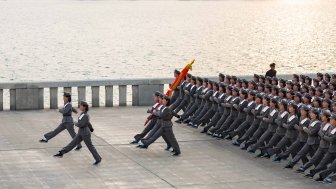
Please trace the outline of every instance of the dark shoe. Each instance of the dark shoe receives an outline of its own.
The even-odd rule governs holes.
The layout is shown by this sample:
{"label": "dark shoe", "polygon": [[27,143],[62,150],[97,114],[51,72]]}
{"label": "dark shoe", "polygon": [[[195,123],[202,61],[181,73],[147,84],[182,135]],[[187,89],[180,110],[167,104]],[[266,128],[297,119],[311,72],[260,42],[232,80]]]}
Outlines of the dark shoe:
{"label": "dark shoe", "polygon": [[333,179],[329,177],[328,177],[324,179],[323,182],[325,184],[331,184],[333,181]]}
{"label": "dark shoe", "polygon": [[176,153],[172,154],[172,156],[178,156],[182,153],[178,152],[174,152]]}
{"label": "dark shoe", "polygon": [[165,149],[165,151],[169,151],[171,147],[172,146],[167,146]]}
{"label": "dark shoe", "polygon": [[254,148],[250,147],[248,147],[247,150],[247,152],[251,153],[255,153],[256,150]]}
{"label": "dark shoe", "polygon": [[233,141],[232,144],[236,146],[240,146],[240,143],[236,140],[237,141]]}
{"label": "dark shoe", "polygon": [[131,144],[138,144],[138,141],[136,140],[134,140],[129,143]]}
{"label": "dark shoe", "polygon": [[318,177],[315,179],[314,180],[318,182],[322,182],[324,179],[319,176],[320,177]]}
{"label": "dark shoe", "polygon": [[199,124],[195,124],[191,126],[194,128],[197,128],[201,125]]}
{"label": "dark shoe", "polygon": [[271,160],[274,162],[279,162],[283,159],[279,156],[276,156]]}
{"label": "dark shoe", "polygon": [[97,161],[92,165],[98,165],[101,161],[103,159],[101,159]]}
{"label": "dark shoe", "polygon": [[187,123],[191,120],[188,119],[186,119],[181,122],[185,124]]}
{"label": "dark shoe", "polygon": [[203,129],[200,133],[206,133],[207,131]]}
{"label": "dark shoe", "polygon": [[264,154],[263,153],[259,153],[259,154],[255,156],[255,158],[259,158],[264,156]]}
{"label": "dark shoe", "polygon": [[313,178],[314,176],[314,174],[310,173],[307,174],[306,173],[304,177],[309,178]]}
{"label": "dark shoe", "polygon": [[40,139],[39,142],[44,143],[48,143],[48,140],[44,139]]}
{"label": "dark shoe", "polygon": [[268,160],[271,156],[267,153],[266,152],[263,156],[264,158],[268,158]]}
{"label": "dark shoe", "polygon": [[227,140],[232,140],[232,137],[229,135],[228,135],[224,138]]}
{"label": "dark shoe", "polygon": [[58,152],[60,153],[54,155],[54,157],[57,157],[62,158],[63,157],[63,153],[62,152]]}
{"label": "dark shoe", "polygon": [[203,123],[199,126],[203,126],[202,127],[206,125],[206,123]]}
{"label": "dark shoe", "polygon": [[288,169],[292,169],[294,166],[292,162],[289,162],[284,168]]}
{"label": "dark shoe", "polygon": [[299,173],[304,173],[305,171],[306,170],[302,167],[301,167],[294,172]]}
{"label": "dark shoe", "polygon": [[174,122],[181,124],[182,123],[182,119],[179,119]]}
{"label": "dark shoe", "polygon": [[78,146],[74,149],[77,151],[79,151],[82,147],[83,146]]}
{"label": "dark shoe", "polygon": [[143,145],[138,145],[137,148],[145,149],[149,148],[147,146]]}
{"label": "dark shoe", "polygon": [[194,125],[191,121],[187,124],[190,126]]}

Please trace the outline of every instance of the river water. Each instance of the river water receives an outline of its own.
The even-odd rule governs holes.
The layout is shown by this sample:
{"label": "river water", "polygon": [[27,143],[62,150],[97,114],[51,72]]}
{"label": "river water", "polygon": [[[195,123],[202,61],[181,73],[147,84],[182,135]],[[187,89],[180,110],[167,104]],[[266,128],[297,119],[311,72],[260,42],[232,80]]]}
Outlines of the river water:
{"label": "river water", "polygon": [[218,71],[227,74],[243,74],[264,73],[268,68],[269,63],[276,62],[278,73],[325,72],[335,71],[336,61],[336,0],[264,0],[238,1],[234,0],[214,1],[85,1],[59,0],[0,0],[0,82],[15,81],[68,80],[134,78],[150,78],[171,76],[174,68],[181,68],[192,58],[197,58],[192,73],[199,75],[217,75]]}

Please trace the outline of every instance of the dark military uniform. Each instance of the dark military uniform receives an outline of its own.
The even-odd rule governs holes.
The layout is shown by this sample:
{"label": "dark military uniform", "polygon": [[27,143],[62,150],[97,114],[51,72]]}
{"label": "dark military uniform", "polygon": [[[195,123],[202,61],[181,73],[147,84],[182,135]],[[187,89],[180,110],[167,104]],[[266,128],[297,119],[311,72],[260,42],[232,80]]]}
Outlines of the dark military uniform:
{"label": "dark military uniform", "polygon": [[[201,105],[202,101],[201,95],[203,90],[203,86],[198,86],[196,90],[192,96],[193,100],[192,99],[191,107],[187,109],[187,111],[182,114],[181,117],[181,121],[184,120],[188,119],[189,117],[190,116],[196,112]],[[192,94],[191,92],[190,95]]]}
{"label": "dark military uniform", "polygon": [[218,108],[215,107],[215,109],[217,109],[216,112],[214,116],[212,117],[211,118],[209,123],[208,123],[206,127],[205,126],[202,132],[203,133],[207,132],[209,129],[217,124],[224,112],[224,107],[220,104],[223,103],[227,96],[225,93],[222,93],[218,98],[214,98],[214,102],[217,107]]}

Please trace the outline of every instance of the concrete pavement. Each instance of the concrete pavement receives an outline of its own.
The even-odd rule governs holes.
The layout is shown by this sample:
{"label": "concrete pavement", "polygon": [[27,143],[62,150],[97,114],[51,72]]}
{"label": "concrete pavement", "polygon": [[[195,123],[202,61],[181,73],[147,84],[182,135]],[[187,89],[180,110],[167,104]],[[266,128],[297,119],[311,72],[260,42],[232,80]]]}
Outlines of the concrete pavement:
{"label": "concrete pavement", "polygon": [[312,181],[293,171],[282,169],[286,162],[274,163],[267,159],[255,159],[253,155],[232,146],[229,141],[219,141],[200,133],[199,130],[190,128],[183,125],[175,124],[174,131],[181,147],[182,155],[178,157],[172,157],[169,152],[164,151],[165,145],[161,139],[145,150],[136,148],[129,144],[132,136],[143,129],[143,124],[147,115],[145,107],[115,107],[111,108],[99,108],[90,110],[91,121],[95,129],[92,140],[103,160],[99,166],[93,166],[94,159],[85,146],[80,152],[72,151],[61,158],[51,157],[71,140],[67,130],[45,144],[37,142],[44,133],[53,129],[58,125],[61,118],[57,110],[26,111],[12,112],[6,111],[0,113],[0,188],[118,188],[224,188],[335,188],[335,184],[325,185]]}

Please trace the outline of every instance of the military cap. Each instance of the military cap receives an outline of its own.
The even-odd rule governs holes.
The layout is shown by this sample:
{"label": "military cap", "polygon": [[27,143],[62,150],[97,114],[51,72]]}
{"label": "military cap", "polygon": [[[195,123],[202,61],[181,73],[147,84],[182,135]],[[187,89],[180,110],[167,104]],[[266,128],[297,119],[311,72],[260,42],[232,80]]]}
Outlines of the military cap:
{"label": "military cap", "polygon": [[197,77],[197,80],[203,82],[203,78],[199,77]]}
{"label": "military cap", "polygon": [[306,76],[301,74],[300,77],[301,79],[305,79]]}
{"label": "military cap", "polygon": [[225,78],[225,75],[223,73],[219,73],[219,77],[224,78]]}
{"label": "military cap", "polygon": [[289,93],[292,95],[295,95],[295,92],[293,90],[290,90],[286,92]]}
{"label": "military cap", "polygon": [[325,94],[329,94],[331,97],[333,93],[331,90],[327,89],[324,93]]}
{"label": "military cap", "polygon": [[330,118],[331,114],[332,113],[328,110],[323,110],[322,113],[322,115],[327,116],[325,117]]}
{"label": "military cap", "polygon": [[231,76],[230,75],[226,75],[226,79],[230,80],[231,78]]}
{"label": "military cap", "polygon": [[336,120],[336,113],[332,113],[330,117],[332,119]]}
{"label": "military cap", "polygon": [[291,101],[288,106],[290,106],[296,109],[298,108],[297,104],[293,101]]}
{"label": "military cap", "polygon": [[293,86],[293,82],[288,80],[286,83],[288,85],[289,85]]}
{"label": "military cap", "polygon": [[329,105],[333,103],[332,102],[330,99],[325,98],[324,97],[323,102],[327,102]]}
{"label": "military cap", "polygon": [[317,73],[317,77],[323,77],[323,74],[319,72]]}
{"label": "military cap", "polygon": [[80,101],[80,105],[85,106],[89,107],[87,106],[89,106],[87,102],[85,101]]}
{"label": "military cap", "polygon": [[172,99],[168,96],[166,95],[165,95],[164,94],[163,99],[168,100]]}
{"label": "military cap", "polygon": [[265,76],[261,75],[259,75],[259,78],[263,79],[264,80],[265,80]]}
{"label": "military cap", "polygon": [[237,79],[237,77],[236,76],[232,76],[231,80],[232,79],[236,81]]}
{"label": "military cap", "polygon": [[319,83],[319,80],[317,78],[313,78],[313,82]]}
{"label": "military cap", "polygon": [[277,104],[278,102],[278,98],[276,97],[272,97],[271,100],[271,102]]}
{"label": "military cap", "polygon": [[315,96],[313,101],[317,101],[321,103],[322,101],[323,100],[319,97]]}
{"label": "military cap", "polygon": [[307,77],[306,75],[305,80],[307,80],[311,81],[312,80],[308,75]]}
{"label": "military cap", "polygon": [[277,77],[273,77],[272,80],[278,82],[278,78]]}
{"label": "military cap", "polygon": [[162,93],[161,92],[159,96],[162,100],[163,99],[165,95]]}
{"label": "military cap", "polygon": [[256,96],[257,98],[262,99],[263,97],[263,93],[257,93]]}
{"label": "military cap", "polygon": [[219,87],[226,88],[226,84],[222,82],[218,85],[221,86]]}
{"label": "military cap", "polygon": [[254,77],[259,79],[259,75],[258,74],[254,74]]}
{"label": "military cap", "polygon": [[213,83],[213,81],[212,80],[208,80],[208,83],[212,85]]}
{"label": "military cap", "polygon": [[267,88],[271,89],[272,87],[272,85],[271,84],[267,84],[266,83],[265,88]]}
{"label": "military cap", "polygon": [[237,87],[233,87],[233,91],[239,92],[239,88]]}
{"label": "military cap", "polygon": [[250,90],[249,93],[250,95],[255,96],[256,96],[257,92],[254,90]]}
{"label": "military cap", "polygon": [[158,97],[161,95],[159,94],[163,94],[161,92],[157,91],[153,94]]}
{"label": "military cap", "polygon": [[179,75],[180,73],[180,71],[176,69],[174,71],[175,74]]}
{"label": "military cap", "polygon": [[301,92],[295,92],[295,96],[297,96],[301,98],[302,96]]}
{"label": "military cap", "polygon": [[248,93],[248,91],[244,89],[241,89],[241,94],[247,95]]}
{"label": "military cap", "polygon": [[285,99],[281,99],[283,100],[280,100],[279,104],[282,104],[286,106],[287,108],[288,104],[288,101]]}
{"label": "military cap", "polygon": [[310,109],[307,105],[303,105],[302,104],[301,109],[307,112],[311,111],[310,110]]}
{"label": "military cap", "polygon": [[259,88],[259,86],[263,88],[265,88],[265,84],[263,83],[259,83],[258,86]]}
{"label": "military cap", "polygon": [[318,92],[323,93],[323,89],[321,87],[317,87],[316,90],[316,91],[320,91]]}
{"label": "military cap", "polygon": [[301,87],[300,83],[297,82],[293,82],[293,86],[298,86],[300,88]]}
{"label": "military cap", "polygon": [[67,92],[64,92],[63,96],[67,97],[71,97],[71,94]]}
{"label": "military cap", "polygon": [[332,74],[332,78],[336,78],[336,74]]}
{"label": "military cap", "polygon": [[189,72],[186,76],[189,78],[193,77],[192,76]]}
{"label": "military cap", "polygon": [[309,88],[309,86],[305,84],[303,84],[302,83],[301,88],[305,88],[307,91]]}
{"label": "military cap", "polygon": [[194,76],[193,76],[190,78],[194,81],[196,81],[198,79]]}
{"label": "military cap", "polygon": [[227,88],[229,90],[233,90],[233,87],[230,85],[228,85]]}
{"label": "military cap", "polygon": [[319,109],[315,108],[311,108],[310,112],[315,114],[318,115],[319,115]]}
{"label": "military cap", "polygon": [[214,80],[212,84],[216,86],[218,88],[219,87],[219,83],[215,81]]}
{"label": "military cap", "polygon": [[242,83],[242,79],[240,78],[239,78],[236,80],[240,83]]}
{"label": "military cap", "polygon": [[271,63],[270,66],[271,67],[277,65],[275,63]]}
{"label": "military cap", "polygon": [[280,88],[282,89],[278,92],[282,92],[284,94],[288,93],[287,92],[286,88]]}
{"label": "military cap", "polygon": [[253,81],[248,82],[254,85],[256,85],[256,82],[252,80]]}
{"label": "military cap", "polygon": [[331,77],[329,73],[325,73],[325,75],[324,76],[328,78],[332,78]]}
{"label": "military cap", "polygon": [[315,87],[311,86],[310,85],[309,90],[316,92],[314,91],[316,91]]}
{"label": "military cap", "polygon": [[208,83],[209,79],[208,78],[204,78],[204,80],[203,81],[207,83]]}
{"label": "military cap", "polygon": [[243,84],[244,83],[248,83],[249,82],[245,79],[242,79]]}
{"label": "military cap", "polygon": [[310,101],[312,99],[311,95],[307,93],[304,95],[304,97],[309,99]]}
{"label": "military cap", "polygon": [[279,80],[280,83],[286,84],[286,80],[285,80],[281,78]]}
{"label": "military cap", "polygon": [[299,78],[299,75],[295,74],[293,74],[293,78]]}
{"label": "military cap", "polygon": [[266,95],[264,95],[263,98],[268,101],[270,101],[270,96]]}
{"label": "military cap", "polygon": [[277,91],[279,91],[280,88],[276,85],[275,85],[271,88]]}
{"label": "military cap", "polygon": [[323,80],[322,79],[321,84],[323,84],[327,85],[329,83],[325,80]]}

